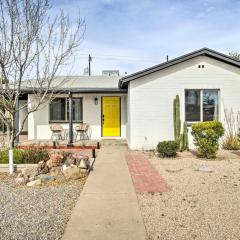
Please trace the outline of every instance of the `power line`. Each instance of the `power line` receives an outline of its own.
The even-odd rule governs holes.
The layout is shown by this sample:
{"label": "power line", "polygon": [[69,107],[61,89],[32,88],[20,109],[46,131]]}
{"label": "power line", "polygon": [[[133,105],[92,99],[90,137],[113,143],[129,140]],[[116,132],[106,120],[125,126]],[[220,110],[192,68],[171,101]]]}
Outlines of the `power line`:
{"label": "power line", "polygon": [[[97,54],[95,55],[91,55],[91,59],[98,59],[114,61],[115,60],[123,60],[136,62],[140,61],[147,62],[161,62],[164,60],[162,59],[153,58],[143,57],[129,56],[111,55]],[[89,54],[78,54],[79,58],[85,58],[89,57]]]}

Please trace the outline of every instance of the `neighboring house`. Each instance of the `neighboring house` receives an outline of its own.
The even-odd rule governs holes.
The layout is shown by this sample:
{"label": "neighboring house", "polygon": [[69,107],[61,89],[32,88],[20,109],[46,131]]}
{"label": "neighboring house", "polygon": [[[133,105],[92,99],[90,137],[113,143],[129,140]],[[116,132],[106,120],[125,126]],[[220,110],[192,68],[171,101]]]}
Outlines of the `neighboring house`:
{"label": "neighboring house", "polygon": [[[75,124],[82,121],[90,124],[91,128],[91,139],[114,138],[122,138],[127,140],[128,144],[131,149],[151,149],[155,147],[159,141],[166,140],[170,140],[174,138],[173,124],[173,100],[177,94],[180,96],[180,112],[182,124],[186,120],[190,125],[194,122],[214,120],[218,120],[224,123],[224,109],[232,109],[236,111],[240,110],[240,62],[228,56],[206,48],[199,50],[142,71],[121,78],[117,76],[86,76],[72,77],[68,78],[62,87],[62,92],[54,102],[42,109],[30,115],[24,129],[28,134],[28,139],[50,139],[51,133],[48,123],[57,122],[63,124],[64,128],[68,129],[68,106],[67,101],[69,90],[73,95],[73,120]],[[29,91],[26,101],[32,101],[32,96]],[[23,111],[20,115],[20,121],[24,114]],[[60,81],[57,77],[55,81]]]}

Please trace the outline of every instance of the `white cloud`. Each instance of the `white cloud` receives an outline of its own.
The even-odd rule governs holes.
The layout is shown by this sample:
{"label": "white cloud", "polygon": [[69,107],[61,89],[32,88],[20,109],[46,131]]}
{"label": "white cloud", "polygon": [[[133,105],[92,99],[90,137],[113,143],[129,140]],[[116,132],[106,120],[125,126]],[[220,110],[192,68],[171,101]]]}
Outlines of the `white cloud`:
{"label": "white cloud", "polygon": [[[239,25],[237,20],[240,13],[240,2],[232,0],[166,0],[156,1],[143,0],[139,1],[135,0],[87,0],[79,1],[75,0],[65,1],[53,1],[55,7],[54,10],[62,8],[69,13],[73,18],[76,13],[79,6],[82,15],[86,18],[87,26],[87,30],[84,43],[80,52],[95,55],[134,56],[137,58],[153,58],[160,61],[165,59],[166,54],[174,57],[205,46],[227,53],[233,49],[240,49],[239,41],[240,37]],[[155,64],[150,61],[130,61],[126,59],[107,60],[95,58],[92,63],[95,74],[100,73],[101,70],[110,68],[119,69],[123,72],[132,72]],[[75,74],[81,74],[84,68],[87,64],[87,60],[79,56],[75,62],[73,69]]]}

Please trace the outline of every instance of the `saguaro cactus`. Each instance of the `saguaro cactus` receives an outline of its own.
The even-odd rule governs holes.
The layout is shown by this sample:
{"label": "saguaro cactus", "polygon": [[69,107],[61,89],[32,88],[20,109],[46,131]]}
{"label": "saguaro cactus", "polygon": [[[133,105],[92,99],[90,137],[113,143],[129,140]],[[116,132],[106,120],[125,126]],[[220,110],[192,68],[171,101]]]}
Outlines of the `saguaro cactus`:
{"label": "saguaro cactus", "polygon": [[181,128],[180,111],[180,102],[179,95],[176,95],[176,98],[174,99],[173,108],[173,113],[174,117],[173,115],[174,123],[174,136],[176,141],[179,141],[180,138]]}
{"label": "saguaro cactus", "polygon": [[180,150],[183,151],[188,150],[188,131],[187,124],[188,123],[184,122],[183,127],[183,134],[182,132],[181,137]]}

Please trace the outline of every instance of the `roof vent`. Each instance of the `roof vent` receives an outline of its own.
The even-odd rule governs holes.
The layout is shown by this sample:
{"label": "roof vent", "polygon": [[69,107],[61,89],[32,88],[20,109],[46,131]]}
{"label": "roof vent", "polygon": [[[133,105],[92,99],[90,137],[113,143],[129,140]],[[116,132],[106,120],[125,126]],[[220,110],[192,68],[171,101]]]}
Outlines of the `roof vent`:
{"label": "roof vent", "polygon": [[102,73],[103,76],[119,76],[119,70],[103,70]]}

